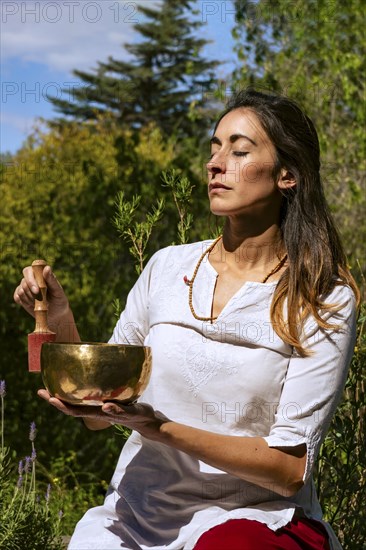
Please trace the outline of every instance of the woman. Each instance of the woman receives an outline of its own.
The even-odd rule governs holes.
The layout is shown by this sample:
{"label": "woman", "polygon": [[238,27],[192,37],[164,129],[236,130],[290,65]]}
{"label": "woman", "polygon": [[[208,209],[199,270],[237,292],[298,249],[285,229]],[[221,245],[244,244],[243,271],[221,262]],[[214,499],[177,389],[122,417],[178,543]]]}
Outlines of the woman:
{"label": "woman", "polygon": [[[129,295],[125,309],[116,326],[110,342],[151,345],[154,361],[150,384],[138,403],[124,407],[111,402],[97,408],[67,406],[41,389],[39,395],[66,415],[81,416],[91,430],[101,429],[118,422],[134,430],[124,447],[103,506],[89,510],[78,524],[69,546],[71,550],[131,548],[154,549],[300,549],[341,548],[329,525],[321,521],[321,512],[311,477],[314,462],[343,389],[355,339],[355,315],[358,292],[349,270],[324,198],[320,177],[319,144],[312,121],[288,98],[247,90],[233,97],[217,123],[211,142],[211,156],[207,165],[210,208],[214,214],[226,217],[223,235],[217,240],[165,248],[152,257]],[[44,271],[50,294],[50,318],[60,341],[79,339],[67,298],[49,266]],[[31,313],[37,288],[31,268],[27,267],[14,299]]]}

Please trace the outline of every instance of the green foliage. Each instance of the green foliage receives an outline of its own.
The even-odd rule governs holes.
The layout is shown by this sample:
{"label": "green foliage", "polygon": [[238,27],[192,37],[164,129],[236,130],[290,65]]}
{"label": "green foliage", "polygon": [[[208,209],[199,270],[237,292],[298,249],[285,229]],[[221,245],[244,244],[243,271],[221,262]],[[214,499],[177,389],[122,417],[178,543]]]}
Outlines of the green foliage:
{"label": "green foliage", "polygon": [[86,469],[84,465],[80,463],[78,453],[74,450],[67,450],[58,456],[53,458],[50,464],[46,467],[41,464],[38,467],[40,483],[52,485],[52,498],[50,499],[49,506],[51,512],[57,514],[60,506],[62,510],[62,535],[71,535],[74,529],[76,524],[88,508],[100,505],[103,503],[108,484],[95,473]]}
{"label": "green foliage", "polygon": [[[107,341],[115,323],[115,312],[120,313],[126,297],[136,278],[136,270],[130,254],[121,243],[111,222],[115,214],[115,198],[122,189],[127,201],[137,194],[142,195],[137,219],[146,221],[148,215],[159,191],[166,204],[164,216],[154,227],[154,238],[148,242],[144,252],[148,257],[157,249],[170,244],[176,237],[177,212],[170,190],[161,185],[161,172],[176,162],[184,164],[196,185],[200,182],[199,160],[192,154],[196,147],[191,140],[177,146],[174,139],[163,139],[160,129],[151,124],[137,132],[122,129],[109,117],[101,117],[95,122],[79,124],[72,122],[45,132],[40,128],[30,135],[25,146],[13,156],[7,155],[0,166],[0,187],[2,198],[0,217],[0,315],[1,353],[0,378],[6,378],[9,386],[7,408],[12,421],[6,425],[7,439],[16,456],[25,456],[28,444],[18,436],[28,418],[34,418],[39,428],[38,440],[38,456],[43,478],[55,485],[53,478],[60,478],[61,487],[56,487],[58,500],[65,502],[63,530],[69,532],[85,510],[101,500],[124,440],[113,429],[91,433],[80,423],[69,417],[64,417],[36,397],[36,390],[43,385],[39,375],[27,373],[27,336],[34,328],[34,321],[12,302],[14,289],[21,278],[22,268],[37,258],[45,258],[53,267],[69,298],[83,340]],[[202,213],[206,199],[206,187],[202,185],[192,207],[192,215],[199,211],[201,218],[192,229],[192,239],[196,238],[206,223]],[[80,481],[77,486],[67,472],[68,455],[76,454],[74,469]],[[65,459],[65,486],[62,475],[52,475],[58,456]],[[86,478],[82,471],[89,471],[91,477]],[[70,497],[75,499],[74,509]]]}
{"label": "green foliage", "polygon": [[181,177],[175,169],[168,172],[164,171],[162,175],[163,184],[171,190],[172,196],[179,215],[179,220],[177,228],[179,244],[184,244],[188,242],[188,233],[193,223],[193,215],[188,211],[192,198],[193,185],[190,182],[187,177]]}
{"label": "green foliage", "polygon": [[[125,437],[114,430],[91,433],[80,424],[35,400],[35,389],[42,385],[37,375],[27,374],[26,334],[33,330],[33,323],[12,301],[12,294],[22,268],[37,257],[44,257],[52,264],[69,297],[83,339],[105,342],[145,259],[156,250],[177,240],[181,243],[211,237],[216,228],[210,228],[206,178],[202,159],[208,151],[206,131],[212,117],[203,100],[212,86],[213,63],[208,64],[200,55],[206,40],[192,37],[190,32],[201,28],[187,19],[191,1],[165,0],[160,9],[146,4],[139,9],[145,20],[135,28],[143,39],[129,47],[133,60],[127,63],[110,58],[92,73],[74,72],[87,85],[75,93],[75,104],[55,103],[63,114],[72,114],[79,122],[53,121],[48,132],[36,130],[16,155],[2,154],[0,168],[1,209],[0,214],[0,331],[2,342],[0,377],[9,381],[7,408],[12,421],[5,429],[12,451],[1,456],[0,481],[13,479],[0,484],[0,504],[13,496],[17,478],[11,463],[15,455],[26,455],[29,444],[18,437],[29,417],[37,422],[38,486],[52,484],[53,490],[46,516],[45,507],[24,509],[25,516],[45,525],[44,529],[56,528],[60,506],[65,513],[60,528],[68,535],[86,509],[102,502],[104,492]],[[348,3],[277,0],[273,2],[238,0],[236,35],[240,66],[233,78],[234,88],[250,83],[284,92],[298,99],[316,122],[321,140],[326,191],[342,231],[351,260],[358,258],[363,262],[366,225],[364,219],[364,114],[361,55],[364,40],[357,0]],[[365,536],[361,504],[365,498],[364,387],[365,342],[360,323],[358,343],[347,384],[346,395],[323,446],[319,462],[318,487],[326,514],[348,550],[356,549]],[[122,246],[110,221],[114,218],[121,236],[130,242],[130,252]],[[44,543],[41,548],[52,548],[51,543]]]}
{"label": "green foliage", "polygon": [[[366,196],[364,185],[365,163],[365,149],[364,130],[366,124],[364,104],[365,68],[361,60],[366,43],[360,6],[357,0],[347,2],[323,0],[283,0],[251,2],[247,0],[235,1],[237,17],[234,35],[240,66],[233,75],[233,88],[253,85],[259,89],[278,91],[296,99],[314,121],[319,135],[322,154],[322,171],[327,197],[339,226],[351,264],[362,263],[360,274],[365,268],[364,243],[366,239],[366,225],[364,215]],[[365,317],[361,317],[357,344],[348,379],[344,400],[338,409],[326,439],[322,447],[318,464],[317,481],[319,496],[326,518],[332,525],[346,550],[360,549],[366,538],[364,509],[366,469],[365,444],[365,376],[366,344],[363,326]],[[354,274],[361,282],[362,276],[354,269]]]}
{"label": "green foliage", "polygon": [[236,0],[237,25],[233,28],[240,65],[233,75],[233,88],[251,85],[268,90],[279,91],[298,101],[315,123],[319,134],[322,154],[322,171],[327,197],[342,233],[347,253],[352,264],[359,258],[365,271],[364,243],[366,239],[366,224],[364,214],[366,203],[365,181],[366,159],[365,129],[366,125],[365,94],[365,66],[362,62],[366,45],[366,37],[364,31],[364,13],[358,0],[351,0],[345,3],[340,0],[274,0],[270,2],[263,0],[254,3],[249,0]]}
{"label": "green foliage", "polygon": [[42,550],[46,548],[52,550],[62,550],[63,546],[60,534],[60,523],[62,515],[61,511],[51,511],[49,506],[50,496],[50,485],[42,496],[38,493],[39,489],[36,480],[36,454],[34,443],[36,432],[33,422],[30,430],[31,450],[31,455],[18,463],[18,480],[15,475],[16,469],[10,457],[11,453],[10,448],[6,447],[4,441],[4,409],[5,381],[1,381],[1,437],[0,460],[0,547],[4,550]]}
{"label": "green foliage", "polygon": [[366,312],[366,305],[364,303],[358,324],[358,336],[354,354],[347,382],[343,401],[337,410],[329,432],[321,449],[316,476],[318,493],[321,501],[325,517],[332,525],[338,536],[345,550],[354,550],[361,547],[366,538],[366,529],[365,514],[363,504],[366,498],[366,471],[365,424],[366,402],[365,384],[366,380],[365,368],[366,360],[366,334],[365,330]]}
{"label": "green foliage", "polygon": [[[116,277],[122,265],[128,279],[134,272],[122,251],[110,223],[113,210],[113,198],[128,175],[128,169],[121,174],[116,160],[117,152],[115,145],[117,133],[105,119],[96,130],[96,124],[80,126],[71,124],[58,131],[46,133],[39,131],[32,135],[27,145],[16,154],[3,168],[1,183],[2,203],[0,230],[1,261],[0,266],[1,290],[0,327],[2,343],[1,376],[7,379],[9,388],[9,413],[14,420],[7,426],[8,436],[12,446],[20,454],[26,454],[24,443],[18,436],[22,422],[31,415],[40,427],[39,442],[40,458],[45,459],[52,439],[53,453],[61,453],[64,446],[64,430],[68,435],[68,445],[79,450],[80,460],[89,460],[90,443],[88,434],[82,427],[47,410],[35,396],[35,390],[42,385],[37,375],[27,374],[27,336],[34,328],[34,321],[12,302],[13,291],[21,276],[22,268],[36,258],[45,258],[54,268],[66,290],[75,313],[82,338],[86,340],[105,341],[111,331],[113,323],[113,298],[126,292],[128,283]],[[94,458],[105,475],[109,475],[111,461],[115,460],[119,449],[100,443],[108,437],[97,434]]]}
{"label": "green foliage", "polygon": [[[66,432],[68,449],[77,451],[79,463],[100,474],[102,480],[109,480],[121,446],[121,440],[110,430],[92,434],[72,419],[63,417],[36,398],[36,390],[43,384],[38,376],[27,372],[27,334],[34,330],[34,322],[12,301],[14,289],[21,278],[22,269],[36,258],[44,258],[52,265],[70,300],[82,339],[90,341],[107,341],[115,324],[113,301],[118,298],[122,309],[128,291],[136,280],[136,272],[129,253],[121,244],[111,222],[115,212],[115,198],[121,189],[129,197],[137,193],[145,197],[140,209],[141,219],[146,219],[149,206],[156,197],[156,189],[161,186],[161,170],[174,160],[174,152],[170,140],[162,140],[157,128],[150,126],[141,130],[141,138],[130,131],[123,131],[108,117],[102,117],[97,122],[80,124],[71,123],[45,133],[40,128],[30,136],[25,147],[1,165],[0,187],[2,198],[2,208],[0,214],[0,278],[1,282],[0,305],[0,330],[2,346],[0,376],[7,379],[9,388],[8,408],[13,421],[7,427],[7,436],[16,452],[23,456],[26,452],[25,442],[18,436],[23,422],[32,415],[40,429],[39,438],[39,455],[46,468],[55,457],[63,455]],[[175,222],[171,223],[165,216],[156,227],[156,241],[149,244],[148,254],[171,241]],[[146,150],[150,135],[154,145],[148,156],[141,161],[141,149]]]}
{"label": "green foliage", "polygon": [[139,275],[142,271],[146,257],[145,251],[153,228],[161,218],[164,210],[164,199],[158,199],[156,206],[151,206],[151,211],[147,212],[146,217],[142,222],[135,221],[136,211],[140,204],[142,197],[137,195],[133,196],[132,201],[125,200],[124,191],[118,193],[115,204],[117,212],[113,219],[113,223],[118,232],[121,237],[129,241],[133,244],[129,249],[131,256],[137,261],[136,270]]}
{"label": "green foliage", "polygon": [[[135,195],[130,202],[126,200],[122,191],[117,195],[116,204],[116,212],[113,219],[113,223],[121,237],[129,240],[132,244],[129,250],[131,255],[135,260],[135,268],[138,273],[142,272],[146,258],[145,251],[149,241],[153,227],[160,218],[163,212],[164,204],[162,200],[158,201],[157,207],[152,207],[151,213],[148,213],[145,221],[139,222],[134,221],[136,212],[140,205],[142,199],[141,195]],[[177,233],[180,244],[188,243],[188,232],[193,222],[193,216],[187,210],[191,200],[193,186],[186,177],[181,177],[177,170],[173,169],[162,173],[163,186],[170,188],[174,203],[179,215],[179,221],[177,227]],[[116,433],[120,435],[125,439],[129,437],[131,430],[122,425],[115,425]],[[120,302],[117,298],[114,302],[115,314],[118,318],[122,310]]]}
{"label": "green foliage", "polygon": [[[134,195],[131,201],[127,200],[123,191],[119,191],[115,203],[116,211],[112,221],[120,237],[130,242],[132,246],[128,249],[135,262],[135,268],[138,274],[142,272],[147,255],[145,252],[149,242],[153,228],[161,220],[165,206],[165,202],[162,198],[157,200],[156,206],[152,205],[142,221],[136,221],[136,214],[141,204],[142,199],[142,195]],[[193,215],[188,211],[188,207],[191,202],[193,187],[187,177],[182,177],[176,169],[162,172],[163,186],[168,187],[171,192],[174,204],[177,210],[179,217],[177,228],[179,243],[182,244],[188,242],[188,234],[193,222]],[[119,302],[115,300],[115,309],[119,315],[120,309],[121,311]]]}

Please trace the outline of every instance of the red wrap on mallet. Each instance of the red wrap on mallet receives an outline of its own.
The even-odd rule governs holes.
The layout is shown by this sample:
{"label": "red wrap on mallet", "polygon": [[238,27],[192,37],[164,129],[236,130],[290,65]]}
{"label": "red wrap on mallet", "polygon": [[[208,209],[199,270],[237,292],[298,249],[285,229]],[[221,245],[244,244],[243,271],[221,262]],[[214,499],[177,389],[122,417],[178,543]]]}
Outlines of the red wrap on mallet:
{"label": "red wrap on mallet", "polygon": [[47,294],[47,287],[43,275],[43,270],[47,263],[43,260],[35,260],[32,264],[33,272],[43,300],[35,300],[34,312],[35,318],[35,328],[34,332],[28,335],[28,366],[29,372],[41,372],[40,358],[41,352],[41,347],[44,342],[55,342],[56,334],[49,329],[47,318],[48,308],[46,296]]}

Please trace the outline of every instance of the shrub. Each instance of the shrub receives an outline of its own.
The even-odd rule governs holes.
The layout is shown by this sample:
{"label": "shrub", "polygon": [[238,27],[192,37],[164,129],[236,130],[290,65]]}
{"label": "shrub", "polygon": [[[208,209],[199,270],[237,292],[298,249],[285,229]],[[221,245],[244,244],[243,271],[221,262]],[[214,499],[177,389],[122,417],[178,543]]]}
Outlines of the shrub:
{"label": "shrub", "polygon": [[61,510],[54,514],[49,507],[51,485],[47,486],[46,492],[42,495],[38,493],[36,481],[36,450],[34,444],[36,433],[36,426],[32,421],[29,437],[31,444],[31,454],[24,459],[19,461],[17,469],[13,464],[10,449],[5,446],[4,439],[4,399],[6,391],[5,381],[1,380],[0,385],[1,407],[1,438],[0,461],[0,546],[2,550],[57,550],[61,550],[63,546],[60,534]]}
{"label": "shrub", "polygon": [[366,527],[364,505],[366,498],[366,462],[365,429],[366,396],[365,389],[366,375],[364,367],[366,363],[366,334],[364,329],[366,318],[366,305],[364,303],[358,323],[358,334],[354,353],[346,385],[344,398],[337,410],[329,431],[320,451],[318,462],[316,481],[318,493],[324,513],[325,519],[329,521],[340,540],[344,550],[353,550],[364,548],[363,544],[366,539]]}

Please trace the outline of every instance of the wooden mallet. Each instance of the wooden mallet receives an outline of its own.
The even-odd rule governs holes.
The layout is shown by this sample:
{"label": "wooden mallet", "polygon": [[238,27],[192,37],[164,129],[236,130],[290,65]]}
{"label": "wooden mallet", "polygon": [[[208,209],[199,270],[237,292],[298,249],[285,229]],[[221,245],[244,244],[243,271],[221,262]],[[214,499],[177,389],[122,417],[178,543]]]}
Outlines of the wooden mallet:
{"label": "wooden mallet", "polygon": [[47,292],[47,287],[43,275],[43,270],[47,263],[43,260],[35,260],[32,264],[33,272],[43,300],[35,300],[34,312],[35,318],[35,328],[34,332],[28,335],[28,366],[29,372],[41,372],[40,358],[41,352],[41,347],[44,342],[55,342],[56,334],[49,329],[47,321],[48,307],[46,298]]}

